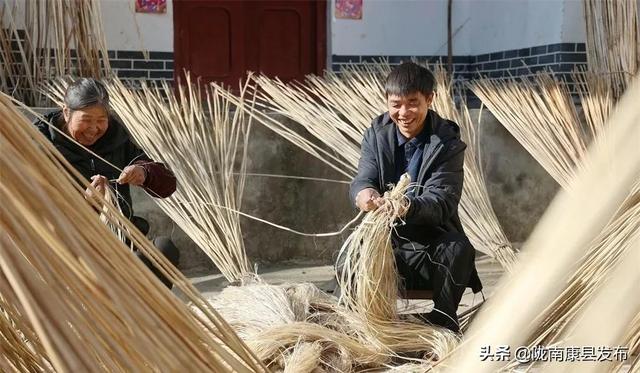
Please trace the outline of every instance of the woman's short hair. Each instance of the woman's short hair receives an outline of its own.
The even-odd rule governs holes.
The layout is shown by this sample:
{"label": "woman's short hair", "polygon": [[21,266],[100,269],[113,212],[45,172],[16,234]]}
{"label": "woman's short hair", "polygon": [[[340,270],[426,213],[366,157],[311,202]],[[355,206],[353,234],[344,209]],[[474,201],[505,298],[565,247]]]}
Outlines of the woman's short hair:
{"label": "woman's short hair", "polygon": [[390,95],[405,96],[415,92],[419,92],[426,96],[430,94],[434,91],[435,79],[433,73],[428,69],[413,62],[404,62],[392,70],[386,79],[385,86],[385,93],[387,98]]}
{"label": "woman's short hair", "polygon": [[64,103],[71,111],[78,110],[94,105],[101,105],[107,110],[109,110],[109,98],[108,93],[104,85],[98,80],[91,78],[78,78],[70,84],[66,90],[64,98]]}

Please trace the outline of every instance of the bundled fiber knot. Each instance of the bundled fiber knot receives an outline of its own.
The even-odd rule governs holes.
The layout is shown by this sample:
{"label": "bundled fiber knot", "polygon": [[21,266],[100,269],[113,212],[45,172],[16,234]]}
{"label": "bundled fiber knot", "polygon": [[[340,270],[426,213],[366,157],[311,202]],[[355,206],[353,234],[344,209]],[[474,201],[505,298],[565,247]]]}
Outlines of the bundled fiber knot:
{"label": "bundled fiber knot", "polygon": [[408,202],[405,193],[410,184],[410,177],[405,173],[395,187],[384,194],[385,203],[381,208],[367,213],[362,222],[348,238],[341,249],[338,261],[343,263],[338,280],[342,289],[341,301],[350,309],[361,314],[366,320],[392,320],[397,318],[396,300],[398,292],[397,271],[390,239],[393,225],[398,217],[403,217],[406,212]]}

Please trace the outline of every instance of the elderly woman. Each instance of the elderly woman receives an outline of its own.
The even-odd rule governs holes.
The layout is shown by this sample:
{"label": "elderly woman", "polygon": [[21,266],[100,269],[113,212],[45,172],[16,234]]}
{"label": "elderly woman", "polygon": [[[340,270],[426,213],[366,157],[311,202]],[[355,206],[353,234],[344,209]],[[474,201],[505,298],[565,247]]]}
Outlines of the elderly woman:
{"label": "elderly woman", "polygon": [[[36,126],[54,145],[62,154],[91,184],[99,192],[104,193],[107,184],[112,180],[118,196],[118,203],[124,215],[146,235],[149,230],[149,223],[140,217],[134,216],[130,190],[130,185],[140,187],[153,197],[166,198],[176,190],[176,180],[172,172],[161,163],[152,161],[133,143],[121,123],[109,111],[109,98],[106,89],[100,82],[93,79],[81,78],[72,83],[66,90],[63,108],[45,115],[45,119],[76,141],[72,141],[51,127],[44,121],[36,121]],[[152,242],[172,264],[177,265],[179,260],[179,252],[173,243],[166,237],[156,237]],[[136,251],[136,255],[147,265],[166,286],[171,287],[171,282],[167,279],[140,253]],[[123,171],[121,172],[84,149],[79,143]]]}

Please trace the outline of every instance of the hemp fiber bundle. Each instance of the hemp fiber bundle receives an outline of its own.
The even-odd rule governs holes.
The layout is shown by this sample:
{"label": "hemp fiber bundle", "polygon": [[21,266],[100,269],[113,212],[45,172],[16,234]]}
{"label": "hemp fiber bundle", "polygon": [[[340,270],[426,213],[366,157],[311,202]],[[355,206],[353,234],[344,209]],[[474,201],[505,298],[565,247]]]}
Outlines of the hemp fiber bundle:
{"label": "hemp fiber bundle", "polygon": [[408,361],[420,361],[425,366],[431,367],[455,347],[457,340],[450,332],[422,324],[398,320],[379,320],[373,323],[365,319],[362,314],[349,310],[338,304],[336,298],[326,294],[311,284],[268,285],[259,281],[228,287],[211,300],[212,304],[239,334],[264,363],[272,370],[297,371],[296,358],[299,354],[307,356],[306,367],[328,372],[350,372],[383,367]]}

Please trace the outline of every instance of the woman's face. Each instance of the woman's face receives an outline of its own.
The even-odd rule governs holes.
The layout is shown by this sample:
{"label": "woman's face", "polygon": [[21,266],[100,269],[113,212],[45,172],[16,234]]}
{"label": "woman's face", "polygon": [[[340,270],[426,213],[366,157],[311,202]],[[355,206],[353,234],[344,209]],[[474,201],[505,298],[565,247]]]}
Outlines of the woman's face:
{"label": "woman's face", "polygon": [[106,109],[101,105],[96,104],[85,108],[71,111],[68,107],[64,106],[63,111],[67,132],[70,136],[81,144],[87,146],[93,145],[99,139],[104,135],[108,128],[108,114]]}

